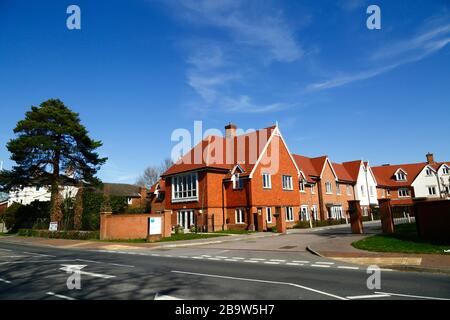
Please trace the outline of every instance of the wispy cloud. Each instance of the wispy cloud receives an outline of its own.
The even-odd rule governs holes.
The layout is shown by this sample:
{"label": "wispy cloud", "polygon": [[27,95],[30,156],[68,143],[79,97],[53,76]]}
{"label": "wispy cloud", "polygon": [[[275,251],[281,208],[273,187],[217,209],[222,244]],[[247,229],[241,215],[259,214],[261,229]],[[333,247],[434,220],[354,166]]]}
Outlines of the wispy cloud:
{"label": "wispy cloud", "polygon": [[306,92],[323,90],[343,86],[355,82],[369,79],[390,71],[396,68],[406,64],[419,61],[444,48],[450,41],[450,24],[445,24],[426,31],[412,38],[400,41],[392,45],[383,47],[373,53],[369,59],[369,63],[377,64],[379,65],[370,69],[346,74],[342,74],[320,82],[314,83],[306,87]]}
{"label": "wispy cloud", "polygon": [[303,54],[303,50],[295,39],[293,31],[284,20],[282,12],[260,1],[218,0],[212,1],[200,0],[173,0],[170,4],[176,8],[176,16],[189,23],[199,27],[216,28],[222,36],[213,40],[202,37],[185,42],[184,48],[187,53],[186,63],[188,67],[186,72],[187,84],[197,93],[201,100],[196,103],[191,101],[186,103],[203,111],[210,109],[227,112],[258,113],[279,111],[294,106],[289,103],[278,101],[266,103],[257,103],[251,96],[250,92],[255,81],[251,76],[249,70],[260,70],[265,68],[273,62],[286,63],[291,63],[301,58]]}

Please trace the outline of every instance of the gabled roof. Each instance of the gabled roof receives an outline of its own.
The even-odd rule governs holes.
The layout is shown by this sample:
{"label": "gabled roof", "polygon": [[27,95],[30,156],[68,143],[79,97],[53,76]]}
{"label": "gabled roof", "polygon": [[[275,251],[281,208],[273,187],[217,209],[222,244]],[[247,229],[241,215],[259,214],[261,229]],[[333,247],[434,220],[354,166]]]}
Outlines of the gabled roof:
{"label": "gabled roof", "polygon": [[[422,163],[405,164],[395,165],[388,165],[371,167],[374,174],[379,185],[391,187],[401,187],[410,186],[417,176],[428,163]],[[408,175],[407,181],[397,181],[395,178],[395,173],[401,169]]]}
{"label": "gabled roof", "polygon": [[357,175],[355,179],[350,174],[346,168],[343,164],[333,163],[332,164],[339,181],[356,182],[357,178]]}
{"label": "gabled roof", "polygon": [[157,189],[160,192],[164,192],[165,190],[165,181],[162,179],[158,180],[154,185],[152,185],[149,191],[149,193],[154,193]]}
{"label": "gabled roof", "polygon": [[311,178],[313,177],[317,177],[321,174],[316,169],[311,160],[312,158],[300,155],[294,154],[292,155],[299,168],[305,175],[308,183],[312,183],[316,182]]}
{"label": "gabled roof", "polygon": [[[356,182],[358,178],[359,172],[361,165],[362,161],[360,160],[357,160],[353,161],[345,162],[342,164],[348,173],[351,178],[351,181]],[[367,167],[367,162],[366,163],[365,161],[364,166]]]}
{"label": "gabled roof", "polygon": [[[228,138],[217,136],[208,136],[190,150],[184,156],[165,172],[163,173],[162,177],[197,170],[222,170],[228,174],[238,163],[244,172],[240,176],[249,175],[252,171],[266,144],[276,127],[275,125],[267,128],[262,129],[249,133]],[[220,163],[214,163],[214,157],[217,153],[216,148],[220,148],[223,152]],[[250,154],[250,143],[257,146],[255,154]],[[235,150],[228,150],[227,146],[233,146]],[[202,156],[212,153],[212,157]],[[243,159],[237,158],[242,155]]]}
{"label": "gabled roof", "polygon": [[135,197],[141,197],[140,191],[142,187],[135,185],[128,184],[112,183],[103,183],[103,190],[97,190],[97,192],[107,193],[110,195],[116,196]]}

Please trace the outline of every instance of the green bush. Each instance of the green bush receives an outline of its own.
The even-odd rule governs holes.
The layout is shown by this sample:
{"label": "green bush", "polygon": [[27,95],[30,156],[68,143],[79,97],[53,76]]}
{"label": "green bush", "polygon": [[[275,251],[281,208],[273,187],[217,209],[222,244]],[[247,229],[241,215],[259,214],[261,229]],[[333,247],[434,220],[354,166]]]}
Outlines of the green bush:
{"label": "green bush", "polygon": [[299,221],[292,227],[295,228],[310,228],[310,224],[309,221]]}
{"label": "green bush", "polygon": [[49,238],[60,239],[87,240],[94,239],[99,239],[99,231],[80,231],[76,230],[62,231],[35,230],[33,229],[18,229],[18,236],[37,237]]}
{"label": "green bush", "polygon": [[[328,226],[344,224],[346,223],[346,220],[344,219],[330,219],[326,220],[317,220],[312,222],[313,227],[317,227]],[[310,224],[309,221],[299,221],[292,227],[295,228],[310,228]]]}
{"label": "green bush", "polygon": [[32,228],[35,223],[38,219],[49,219],[50,203],[46,202],[33,201],[30,205],[23,205],[18,203],[14,203],[6,209],[4,215],[4,219],[6,226],[11,232],[15,232],[21,228]]}

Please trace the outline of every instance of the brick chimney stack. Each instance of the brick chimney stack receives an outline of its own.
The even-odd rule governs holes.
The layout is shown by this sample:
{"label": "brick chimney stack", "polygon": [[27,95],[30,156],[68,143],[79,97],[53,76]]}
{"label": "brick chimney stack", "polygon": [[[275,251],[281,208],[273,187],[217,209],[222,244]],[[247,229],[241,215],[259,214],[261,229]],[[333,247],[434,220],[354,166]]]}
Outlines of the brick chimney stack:
{"label": "brick chimney stack", "polygon": [[434,159],[434,155],[431,153],[427,153],[426,155],[427,163],[429,164],[433,164],[435,163]]}
{"label": "brick chimney stack", "polygon": [[225,137],[227,138],[231,137],[235,137],[236,136],[236,132],[237,126],[234,124],[230,122],[229,124],[225,126]]}

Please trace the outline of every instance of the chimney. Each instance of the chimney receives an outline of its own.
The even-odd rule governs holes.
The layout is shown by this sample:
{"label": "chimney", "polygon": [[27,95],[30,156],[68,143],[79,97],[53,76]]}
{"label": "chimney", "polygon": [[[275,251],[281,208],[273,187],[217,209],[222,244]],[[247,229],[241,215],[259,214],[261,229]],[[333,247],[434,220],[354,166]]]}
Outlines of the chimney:
{"label": "chimney", "polygon": [[235,137],[236,135],[236,131],[237,127],[234,123],[233,125],[231,122],[229,124],[225,126],[225,137],[227,138],[231,137]]}
{"label": "chimney", "polygon": [[434,155],[431,153],[427,153],[426,155],[427,163],[429,164],[433,164],[435,163],[434,159]]}

